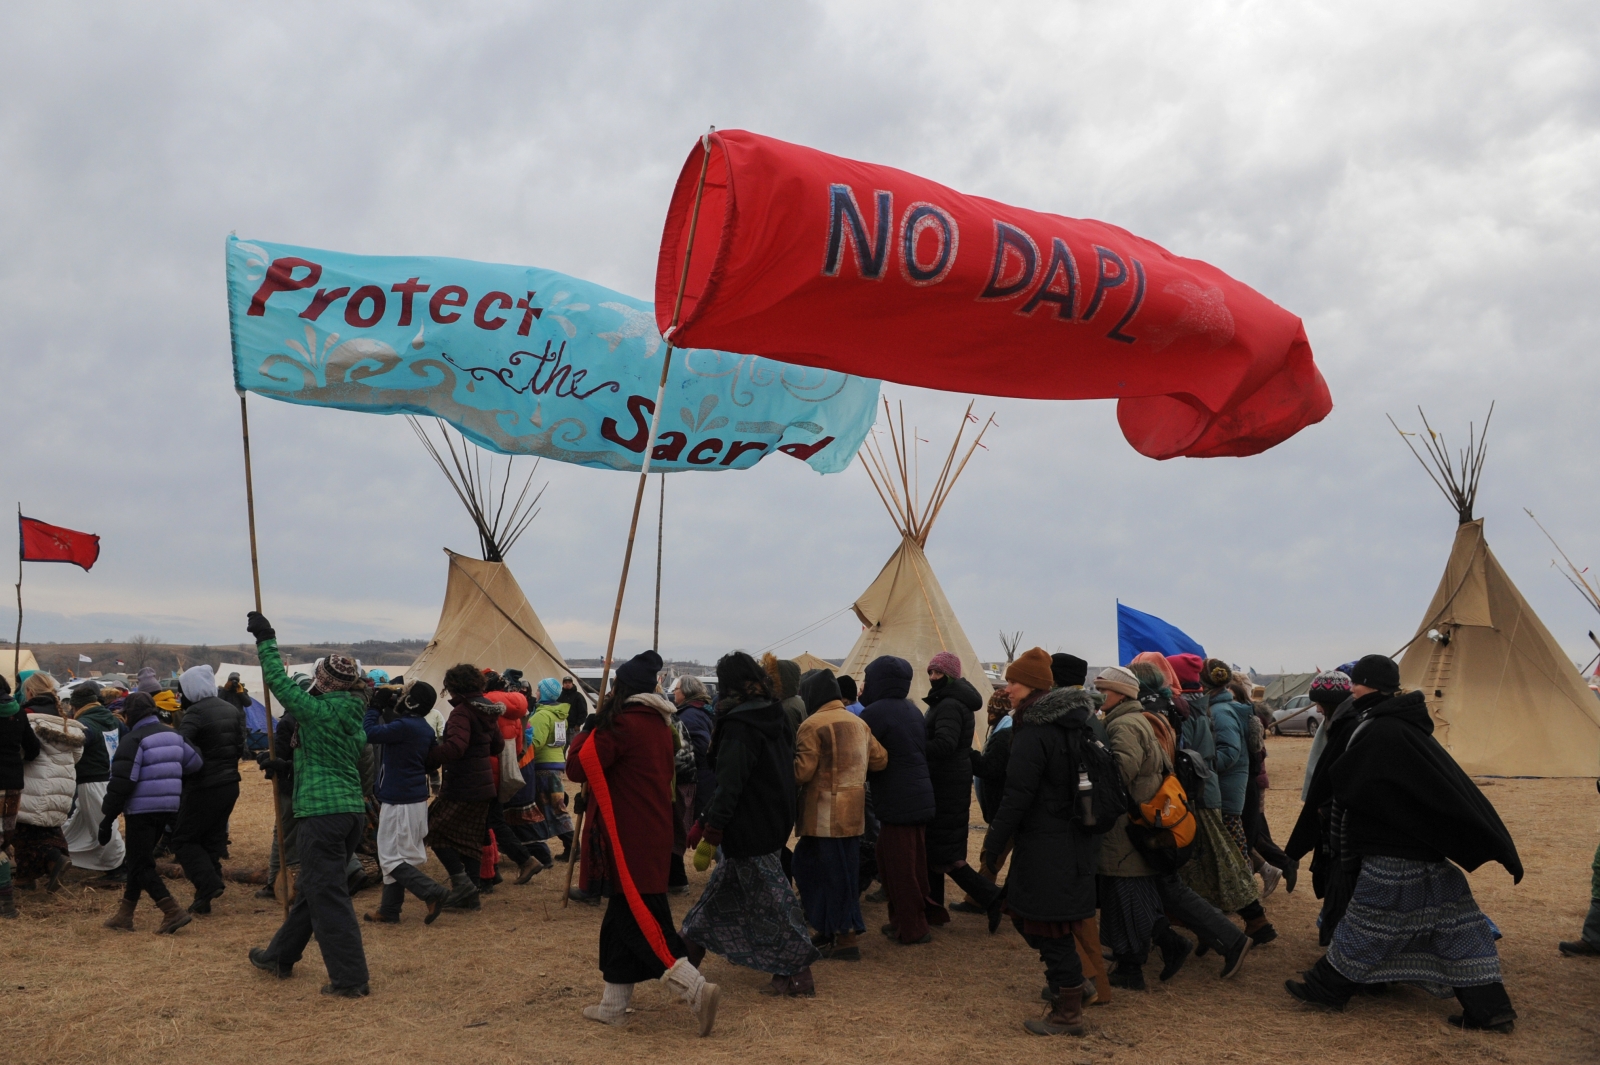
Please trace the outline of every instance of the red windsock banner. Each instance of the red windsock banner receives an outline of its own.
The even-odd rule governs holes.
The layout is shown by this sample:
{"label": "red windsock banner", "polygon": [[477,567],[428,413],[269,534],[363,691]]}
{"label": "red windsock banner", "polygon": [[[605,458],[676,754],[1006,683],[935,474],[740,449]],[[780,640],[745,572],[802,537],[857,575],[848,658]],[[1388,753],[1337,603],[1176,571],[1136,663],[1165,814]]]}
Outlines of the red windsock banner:
{"label": "red windsock banner", "polygon": [[[720,349],[942,390],[1043,399],[1117,399],[1120,426],[1133,447],[1149,457],[1248,455],[1264,451],[1326,416],[1333,406],[1298,317],[1205,262],[1183,258],[1113,225],[1023,209],[960,193],[905,171],[851,160],[743,131],[711,133],[710,158],[678,327],[670,339],[679,347]],[[659,327],[669,328],[683,266],[704,150],[697,141],[673,192],[658,261],[655,308]]]}
{"label": "red windsock banner", "polygon": [[88,571],[98,559],[100,537],[95,534],[81,532],[48,524],[19,514],[20,556],[21,561],[72,563]]}

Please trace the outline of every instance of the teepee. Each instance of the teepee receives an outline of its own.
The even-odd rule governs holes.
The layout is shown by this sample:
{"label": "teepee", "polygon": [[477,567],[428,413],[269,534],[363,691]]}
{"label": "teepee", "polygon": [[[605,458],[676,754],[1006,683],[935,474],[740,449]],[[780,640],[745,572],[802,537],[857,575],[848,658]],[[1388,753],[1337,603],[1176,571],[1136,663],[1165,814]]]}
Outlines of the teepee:
{"label": "teepee", "polygon": [[913,666],[912,700],[928,694],[927,663],[939,651],[949,651],[959,656],[964,676],[986,701],[993,690],[975,653],[923,552],[929,533],[947,497],[994,418],[984,423],[963,454],[959,451],[969,423],[975,421],[970,403],[931,491],[924,501],[919,481],[915,430],[908,441],[902,405],[897,425],[885,399],[892,460],[873,435],[857,454],[900,535],[900,545],[871,584],[852,605],[863,628],[860,636],[839,671],[863,682],[866,665],[883,654],[904,658]]}
{"label": "teepee", "polygon": [[441,422],[439,427],[451,459],[448,464],[420,422],[412,416],[412,426],[472,517],[480,539],[481,561],[447,549],[448,581],[441,616],[432,639],[405,673],[406,681],[425,681],[439,690],[446,669],[463,662],[501,671],[510,668],[521,669],[529,683],[536,685],[541,678],[570,676],[571,671],[503,559],[538,512],[536,506],[543,490],[528,499],[537,460],[514,503],[510,499],[510,460],[498,490],[492,457],[485,474],[483,452],[461,438],[459,451]]}
{"label": "teepee", "polygon": [[1404,440],[1458,512],[1458,526],[1451,554],[1438,588],[1400,663],[1402,688],[1423,690],[1435,727],[1435,736],[1468,773],[1480,775],[1552,777],[1600,775],[1600,703],[1579,676],[1577,669],[1523,597],[1486,543],[1483,520],[1472,515],[1486,449],[1484,438],[1469,429],[1469,444],[1453,464],[1442,438],[1424,420],[1425,437],[1420,437],[1427,459],[1408,439]]}

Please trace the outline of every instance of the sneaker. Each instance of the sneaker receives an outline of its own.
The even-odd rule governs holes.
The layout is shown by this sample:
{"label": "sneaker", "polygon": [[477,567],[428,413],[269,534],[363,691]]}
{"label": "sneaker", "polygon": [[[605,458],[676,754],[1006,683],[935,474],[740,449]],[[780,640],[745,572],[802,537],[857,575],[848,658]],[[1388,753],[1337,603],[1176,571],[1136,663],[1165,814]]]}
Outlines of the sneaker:
{"label": "sneaker", "polygon": [[401,918],[397,915],[386,914],[380,910],[366,912],[363,916],[364,921],[375,923],[398,924]]}
{"label": "sneaker", "polygon": [[340,987],[330,983],[322,986],[320,994],[353,999],[368,996],[370,992],[369,985],[365,983],[358,985]]}
{"label": "sneaker", "polygon": [[1270,864],[1264,864],[1261,870],[1263,888],[1261,895],[1262,900],[1269,897],[1277,888],[1284,877],[1283,872]]}
{"label": "sneaker", "polygon": [[1255,943],[1250,936],[1241,935],[1235,946],[1224,954],[1224,965],[1220,975],[1220,979],[1228,979],[1236,975],[1242,966],[1244,958]]}

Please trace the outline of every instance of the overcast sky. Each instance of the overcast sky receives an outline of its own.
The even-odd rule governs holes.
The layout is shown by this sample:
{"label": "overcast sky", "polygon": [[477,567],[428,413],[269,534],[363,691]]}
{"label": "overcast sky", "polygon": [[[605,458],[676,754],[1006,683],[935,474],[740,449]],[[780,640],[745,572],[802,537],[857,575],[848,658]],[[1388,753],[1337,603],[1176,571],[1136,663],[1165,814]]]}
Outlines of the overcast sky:
{"label": "overcast sky", "polygon": [[[695,137],[708,126],[743,128],[907,170],[1015,205],[1108,221],[1223,269],[1302,317],[1336,405],[1329,419],[1258,458],[1154,461],[1136,455],[1117,430],[1113,403],[979,400],[999,421],[952,496],[927,551],[979,655],[999,657],[998,629],[1024,630],[1024,642],[1112,661],[1116,598],[1180,624],[1215,654],[1262,670],[1323,668],[1409,639],[1440,579],[1455,518],[1383,417],[1414,424],[1419,402],[1450,439],[1497,402],[1480,510],[1499,559],[1572,657],[1587,660],[1594,613],[1550,565],[1551,550],[1521,509],[1532,507],[1581,566],[1600,559],[1594,512],[1596,257],[1600,241],[1600,9],[1591,3],[787,4],[403,4],[12,5],[0,19],[0,388],[7,412],[0,499],[38,517],[103,535],[95,570],[30,565],[24,642],[158,635],[174,642],[239,642],[251,600],[238,415],[231,379],[223,267],[226,234],[362,253],[439,255],[546,266],[648,298],[670,187]],[[448,547],[474,550],[472,525],[402,419],[252,400],[263,595],[281,634],[293,640],[428,637],[436,623]],[[668,481],[662,651],[707,660],[737,645],[754,649],[849,606],[895,548],[895,532],[860,468],[826,478],[781,455],[747,472],[677,474]],[[635,483],[631,476],[545,462],[546,506],[509,561],[562,650],[573,658],[602,652]],[[886,385],[936,448],[950,438],[967,398]],[[649,639],[655,529],[648,520],[619,648],[630,654]],[[844,656],[858,630],[849,612],[780,652]]]}

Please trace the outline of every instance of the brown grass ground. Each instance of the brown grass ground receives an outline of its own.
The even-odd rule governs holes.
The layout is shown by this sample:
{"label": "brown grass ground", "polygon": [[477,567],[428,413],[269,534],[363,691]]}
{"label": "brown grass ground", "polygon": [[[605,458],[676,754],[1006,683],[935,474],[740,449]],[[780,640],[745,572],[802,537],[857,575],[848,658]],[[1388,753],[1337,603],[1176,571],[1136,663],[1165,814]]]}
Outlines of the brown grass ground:
{"label": "brown grass ground", "polygon": [[[774,1001],[757,994],[767,977],[708,956],[706,974],[724,988],[715,1037],[697,1040],[687,1011],[656,984],[639,987],[631,1026],[614,1030],[581,1019],[579,1006],[598,999],[597,909],[560,906],[562,867],[487,897],[479,915],[448,915],[426,928],[412,899],[400,926],[363,926],[374,992],[362,1001],[331,1000],[317,994],[325,976],[313,946],[292,980],[277,981],[249,967],[244,952],[269,940],[280,912],[234,882],[208,919],[198,919],[173,937],[155,937],[153,907],[141,905],[137,934],[110,933],[99,926],[117,897],[74,877],[58,896],[19,892],[23,919],[0,926],[0,1055],[5,1063],[376,1062],[380,1061],[589,1063],[645,1058],[716,1063],[852,1061],[939,1062],[1306,1062],[1572,1062],[1600,1060],[1596,1007],[1600,963],[1558,958],[1555,942],[1576,935],[1586,907],[1594,831],[1592,781],[1493,781],[1488,792],[1517,839],[1529,874],[1519,887],[1496,865],[1471,877],[1478,900],[1505,933],[1500,952],[1520,1021],[1512,1037],[1460,1033],[1444,1023],[1455,1005],[1406,989],[1380,999],[1360,998],[1341,1016],[1308,1012],[1286,997],[1281,983],[1318,958],[1309,876],[1296,894],[1275,893],[1266,906],[1282,937],[1252,953],[1240,978],[1221,983],[1215,957],[1193,960],[1177,978],[1144,994],[1119,993],[1112,1004],[1090,1010],[1088,1037],[1044,1039],[1023,1033],[1021,1021],[1040,1012],[1041,966],[1013,930],[988,937],[979,918],[958,916],[928,947],[899,948],[870,932],[861,964],[818,963],[815,999]],[[1280,842],[1293,824],[1307,740],[1271,739],[1269,815]],[[251,771],[233,825],[235,859],[262,865],[271,822],[267,786]],[[874,931],[884,918],[882,905],[866,906],[867,925]],[[376,890],[357,897],[358,911],[376,906]],[[680,919],[690,899],[679,896],[672,904]],[[186,883],[173,883],[182,902],[191,897]]]}

